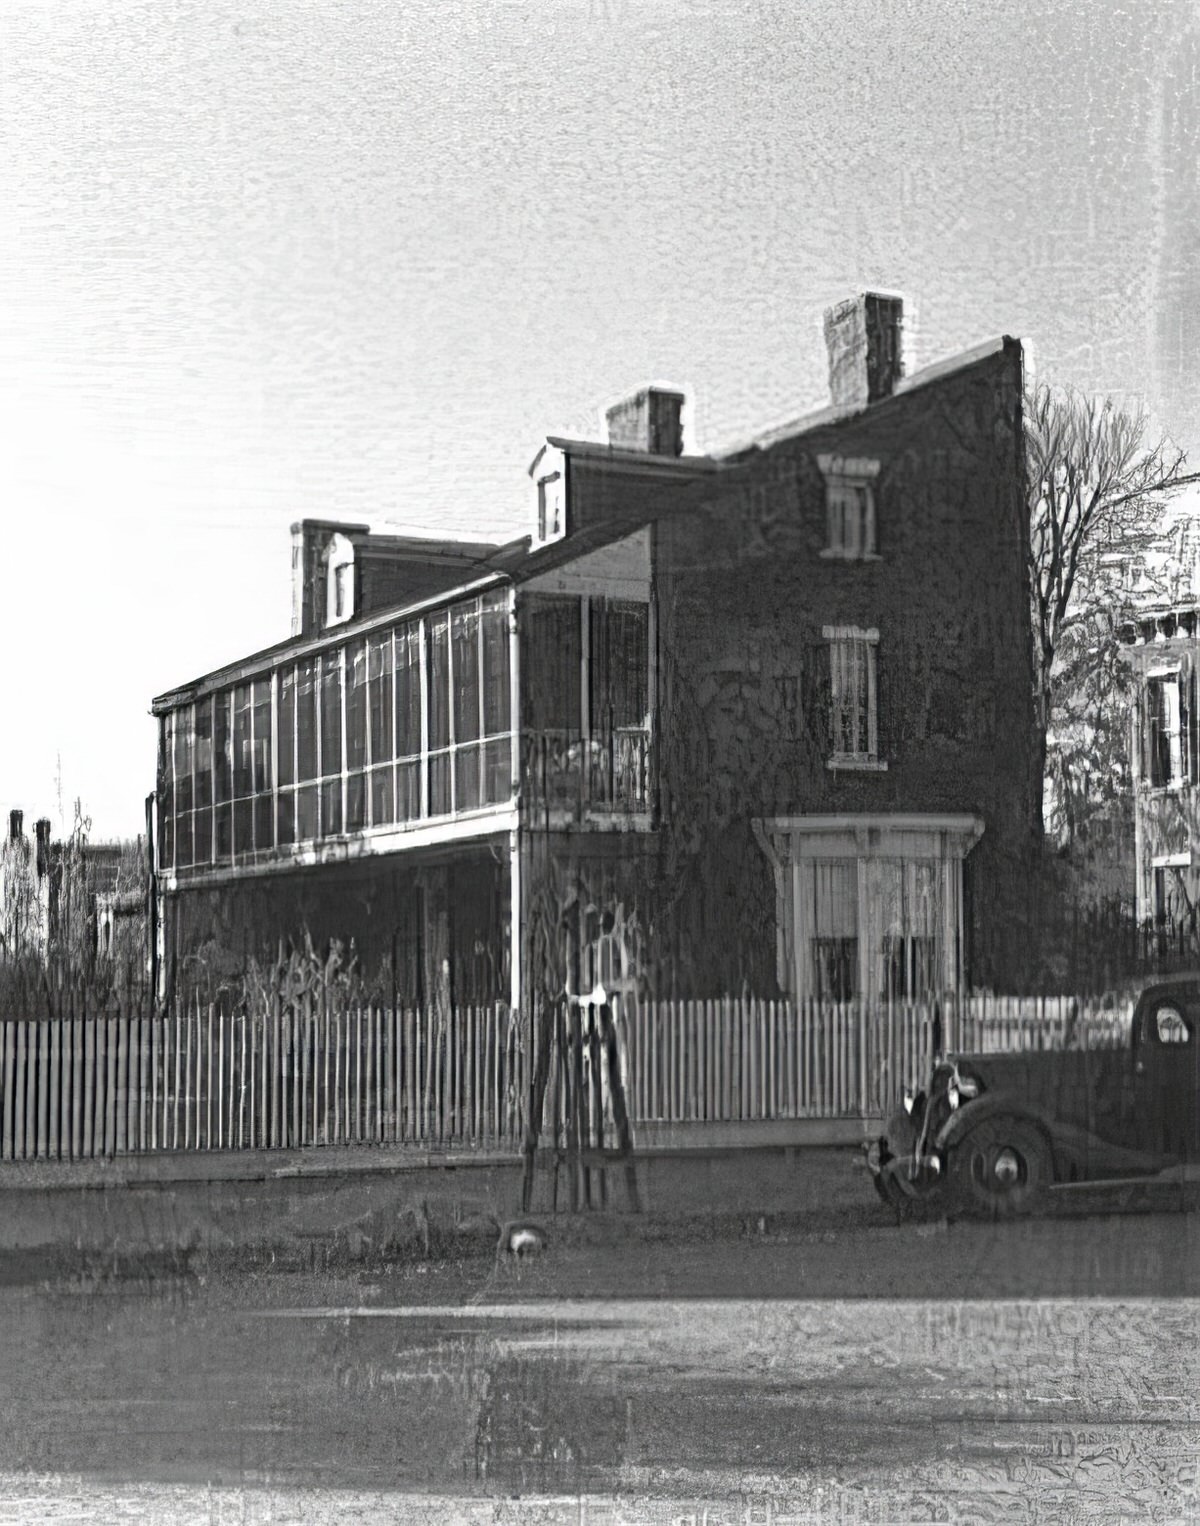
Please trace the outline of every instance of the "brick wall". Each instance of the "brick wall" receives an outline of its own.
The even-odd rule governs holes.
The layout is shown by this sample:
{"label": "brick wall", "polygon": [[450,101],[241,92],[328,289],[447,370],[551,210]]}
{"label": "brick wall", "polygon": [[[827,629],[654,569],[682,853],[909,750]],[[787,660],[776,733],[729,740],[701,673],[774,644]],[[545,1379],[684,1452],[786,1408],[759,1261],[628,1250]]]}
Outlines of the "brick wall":
{"label": "brick wall", "polygon": [[[758,816],[866,812],[973,812],[985,820],[985,835],[970,857],[973,975],[997,978],[988,929],[1012,911],[1032,837],[1032,700],[1020,419],[1020,347],[1010,343],[998,354],[839,423],[755,453],[694,511],[662,518],[655,529],[659,609],[662,871],[679,908],[677,937],[711,984],[724,985],[774,969],[774,900],[766,858],[753,842],[749,821]],[[879,747],[887,772],[845,773],[828,770],[828,646],[821,633],[826,624],[878,628]],[[841,562],[821,558],[826,541],[825,495],[816,457],[825,452],[880,460],[876,491],[879,561]]]}

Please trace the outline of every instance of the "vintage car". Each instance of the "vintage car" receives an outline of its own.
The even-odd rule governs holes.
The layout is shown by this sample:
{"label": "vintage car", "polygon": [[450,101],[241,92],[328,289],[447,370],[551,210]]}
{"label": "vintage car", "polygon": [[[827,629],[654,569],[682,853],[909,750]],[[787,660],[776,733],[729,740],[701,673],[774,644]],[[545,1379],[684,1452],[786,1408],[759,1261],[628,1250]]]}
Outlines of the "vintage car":
{"label": "vintage car", "polygon": [[1068,1047],[1055,1051],[954,1054],[936,1060],[927,1088],[906,1100],[868,1151],[868,1162],[881,1197],[898,1209],[920,1198],[942,1203],[948,1211],[1013,1216],[1031,1211],[1054,1193],[1077,1187],[1179,1185],[1200,1179],[1200,973],[1156,981],[1142,992],[1134,1009],[1127,1043],[1119,1048]]}

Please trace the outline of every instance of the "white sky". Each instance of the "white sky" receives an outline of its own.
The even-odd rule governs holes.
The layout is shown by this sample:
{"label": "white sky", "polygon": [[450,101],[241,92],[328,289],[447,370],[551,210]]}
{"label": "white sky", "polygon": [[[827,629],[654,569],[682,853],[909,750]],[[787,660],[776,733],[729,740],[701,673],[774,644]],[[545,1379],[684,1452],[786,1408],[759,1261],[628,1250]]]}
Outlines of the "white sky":
{"label": "white sky", "polygon": [[511,534],[525,514],[524,469],[545,432],[595,433],[599,406],[653,376],[689,387],[702,449],[823,401],[822,307],[869,284],[905,293],[910,367],[1004,331],[1033,341],[1040,375],[1145,401],[1200,465],[1200,116],[1194,0],[1032,0],[1006,8],[988,0],[511,0],[473,5],[390,0],[5,0],[0,9],[0,490],[5,526],[0,806],[58,818],[58,758],[66,803],[81,795],[97,836],[136,833],[155,769],[152,695],[288,634],[290,521],[308,515],[394,520]]}

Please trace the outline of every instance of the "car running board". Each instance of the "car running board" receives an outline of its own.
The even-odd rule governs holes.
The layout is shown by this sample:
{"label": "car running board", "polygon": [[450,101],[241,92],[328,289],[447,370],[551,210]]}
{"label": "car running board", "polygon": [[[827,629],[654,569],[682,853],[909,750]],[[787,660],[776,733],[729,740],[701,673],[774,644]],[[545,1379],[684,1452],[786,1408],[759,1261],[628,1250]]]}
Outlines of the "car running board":
{"label": "car running board", "polygon": [[1177,1187],[1189,1183],[1200,1182],[1200,1164],[1171,1168],[1167,1171],[1150,1175],[1053,1183],[1048,1190],[1055,1192],[1097,1191],[1115,1188],[1126,1188],[1138,1186],[1166,1186]]}

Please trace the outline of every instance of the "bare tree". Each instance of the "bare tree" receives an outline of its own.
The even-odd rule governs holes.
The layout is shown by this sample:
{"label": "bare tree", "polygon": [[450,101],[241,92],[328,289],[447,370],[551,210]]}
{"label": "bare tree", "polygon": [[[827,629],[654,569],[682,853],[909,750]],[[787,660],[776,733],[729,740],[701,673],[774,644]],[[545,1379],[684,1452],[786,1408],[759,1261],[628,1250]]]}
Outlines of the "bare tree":
{"label": "bare tree", "polygon": [[1048,742],[1060,720],[1077,747],[1080,726],[1062,713],[1073,695],[1086,694],[1094,704],[1098,690],[1110,698],[1120,681],[1110,649],[1115,642],[1114,596],[1118,607],[1153,577],[1153,552],[1162,545],[1164,497],[1200,475],[1185,475],[1186,455],[1163,436],[1153,439],[1146,409],[1124,410],[1108,399],[1089,397],[1070,388],[1054,389],[1042,384],[1029,390],[1025,400],[1025,439],[1030,522],[1030,575],[1033,625],[1036,726],[1035,786],[1040,792],[1046,779]]}

